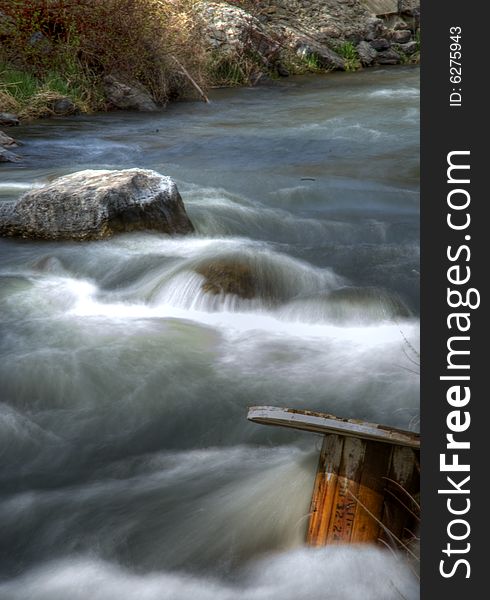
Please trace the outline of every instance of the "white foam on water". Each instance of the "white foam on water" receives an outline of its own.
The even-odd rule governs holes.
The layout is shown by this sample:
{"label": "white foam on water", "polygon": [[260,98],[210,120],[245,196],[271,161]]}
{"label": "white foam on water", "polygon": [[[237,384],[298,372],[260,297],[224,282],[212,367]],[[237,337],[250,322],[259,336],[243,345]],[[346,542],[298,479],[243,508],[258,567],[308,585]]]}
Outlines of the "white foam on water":
{"label": "white foam on water", "polygon": [[402,118],[403,121],[408,123],[411,124],[418,124],[420,120],[420,110],[417,108],[410,108],[405,111],[405,113]]}
{"label": "white foam on water", "polygon": [[31,183],[17,182],[14,181],[10,182],[0,182],[0,192],[11,191],[27,191],[33,189],[37,189],[43,187],[43,184],[30,182]]}
{"label": "white foam on water", "polygon": [[412,98],[416,98],[420,96],[420,89],[413,87],[400,87],[396,88],[387,88],[374,91],[368,94],[369,98],[386,99],[395,99]]}
{"label": "white foam on water", "polygon": [[321,132],[327,139],[346,140],[365,142],[370,142],[382,139],[394,139],[394,134],[371,127],[366,127],[362,122],[352,123],[352,120],[344,117],[334,117],[318,122],[307,123],[300,126],[299,129],[305,132]]}
{"label": "white foam on water", "polygon": [[356,600],[392,600],[399,598],[414,600],[419,599],[418,582],[403,562],[385,551],[363,547],[331,547],[318,549],[306,548],[266,557],[252,565],[239,582],[228,582],[183,573],[153,572],[139,575],[119,565],[88,556],[75,557],[49,563],[32,570],[17,578],[0,584],[0,599],[5,600],[131,600]]}
{"label": "white foam on water", "polygon": [[[68,316],[88,318],[93,317],[102,317],[109,320],[172,319],[183,319],[220,329],[225,334],[231,334],[259,331],[275,334],[281,334],[304,339],[324,339],[348,341],[373,347],[400,339],[399,325],[391,323],[381,324],[377,323],[375,329],[371,326],[342,326],[330,324],[309,323],[295,319],[290,321],[281,319],[273,314],[262,312],[236,312],[224,309],[217,312],[211,312],[190,308],[180,308],[170,303],[163,303],[156,306],[140,303],[106,303],[98,301],[94,297],[96,288],[88,284],[72,285],[72,291],[79,291],[73,308],[68,312]],[[411,330],[417,328],[417,321],[409,320],[403,324]],[[229,305],[233,306],[233,297]]]}
{"label": "white foam on water", "polygon": [[214,249],[233,250],[252,248],[263,249],[269,248],[270,244],[239,237],[199,236],[174,237],[148,234],[144,235],[129,234],[115,237],[109,241],[103,242],[99,245],[104,245],[104,251],[118,256],[122,251],[128,256],[139,256],[151,253],[158,253],[166,257],[174,257],[189,258],[199,256],[205,251],[213,251]]}

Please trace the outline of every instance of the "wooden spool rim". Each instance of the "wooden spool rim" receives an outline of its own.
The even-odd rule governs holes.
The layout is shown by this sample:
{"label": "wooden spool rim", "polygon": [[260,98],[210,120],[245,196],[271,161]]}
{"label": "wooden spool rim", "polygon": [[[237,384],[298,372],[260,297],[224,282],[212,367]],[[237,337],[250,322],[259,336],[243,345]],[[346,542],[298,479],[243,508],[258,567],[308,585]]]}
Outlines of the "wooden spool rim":
{"label": "wooden spool rim", "polygon": [[414,448],[420,448],[420,434],[387,426],[354,419],[346,419],[328,414],[310,411],[268,406],[254,406],[249,408],[247,418],[252,422],[269,425],[288,427],[321,434],[337,434],[369,440]]}

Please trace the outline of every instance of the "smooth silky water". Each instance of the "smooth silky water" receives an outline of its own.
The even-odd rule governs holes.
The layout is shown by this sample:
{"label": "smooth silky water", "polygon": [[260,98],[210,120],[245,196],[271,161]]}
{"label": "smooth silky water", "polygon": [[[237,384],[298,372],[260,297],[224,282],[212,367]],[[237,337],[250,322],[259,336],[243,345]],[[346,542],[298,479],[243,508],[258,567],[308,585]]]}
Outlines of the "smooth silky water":
{"label": "smooth silky water", "polygon": [[[248,405],[265,404],[319,410],[414,429],[418,428],[419,250],[419,69],[401,67],[281,81],[269,87],[213,91],[211,104],[182,103],[155,114],[116,113],[40,122],[21,128],[23,163],[1,166],[0,199],[9,200],[60,175],[87,168],[145,167],[175,177],[197,234],[185,237],[138,233],[92,243],[44,243],[0,240],[1,361],[0,448],[1,463],[0,538],[2,600],[309,600],[385,600],[418,598],[418,582],[402,559],[380,549],[354,547],[306,548],[304,538],[320,439],[314,435],[251,424],[245,419]],[[264,293],[250,300],[204,292],[202,269],[218,259],[248,267]]]}

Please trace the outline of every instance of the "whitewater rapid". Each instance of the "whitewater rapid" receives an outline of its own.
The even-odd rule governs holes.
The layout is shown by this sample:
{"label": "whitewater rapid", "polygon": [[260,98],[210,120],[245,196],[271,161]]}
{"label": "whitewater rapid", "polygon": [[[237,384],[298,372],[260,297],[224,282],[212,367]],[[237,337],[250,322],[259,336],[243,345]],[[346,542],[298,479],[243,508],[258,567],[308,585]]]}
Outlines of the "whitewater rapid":
{"label": "whitewater rapid", "polygon": [[[308,548],[303,545],[321,437],[311,434],[253,424],[246,420],[248,406],[262,404],[317,410],[417,430],[419,411],[418,70],[404,67],[284,82],[260,89],[216,90],[211,104],[176,105],[156,115],[114,114],[41,122],[22,128],[24,164],[1,167],[0,202],[60,175],[86,168],[143,166],[174,177],[197,233],[182,238],[142,232],[84,244],[0,240],[0,457],[0,600],[162,600],[360,600],[418,599],[418,581],[403,556],[375,547]],[[253,282],[253,295],[215,290],[207,278],[216,264],[241,271]]]}

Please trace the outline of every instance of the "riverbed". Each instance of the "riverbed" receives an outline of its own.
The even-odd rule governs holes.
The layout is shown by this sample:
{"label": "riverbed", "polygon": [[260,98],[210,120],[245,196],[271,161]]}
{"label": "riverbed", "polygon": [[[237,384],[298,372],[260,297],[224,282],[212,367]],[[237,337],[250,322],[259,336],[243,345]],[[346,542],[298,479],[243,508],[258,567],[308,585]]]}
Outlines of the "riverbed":
{"label": "riverbed", "polygon": [[[418,582],[402,558],[380,549],[351,547],[305,548],[304,540],[320,436],[248,423],[247,406],[264,404],[316,410],[417,430],[419,409],[419,70],[415,66],[285,79],[263,87],[212,91],[210,104],[182,102],[155,114],[118,113],[42,121],[20,128],[22,163],[0,166],[0,202],[57,177],[81,169],[144,167],[174,177],[197,233],[183,238],[153,233],[125,234],[106,241],[83,243],[0,240],[1,315],[0,484],[0,598],[46,600],[208,600],[385,600],[418,598]],[[270,294],[250,299],[210,294],[203,289],[200,268],[218,261],[247,265]]]}

